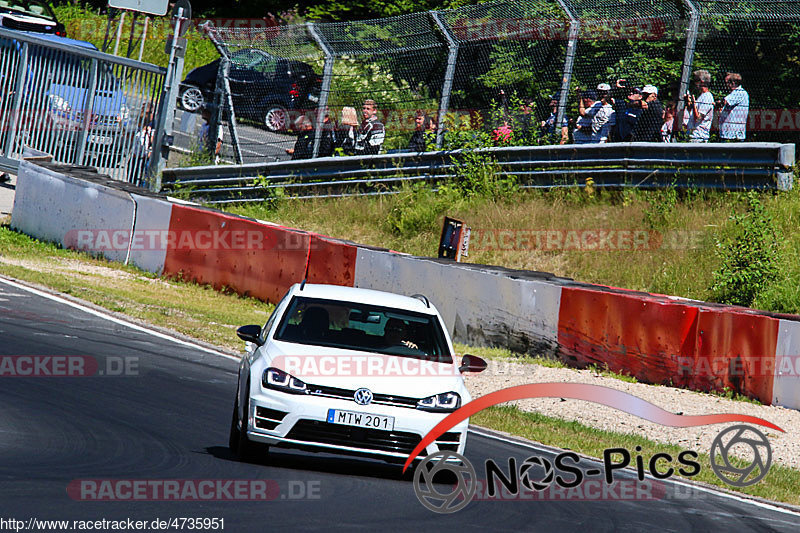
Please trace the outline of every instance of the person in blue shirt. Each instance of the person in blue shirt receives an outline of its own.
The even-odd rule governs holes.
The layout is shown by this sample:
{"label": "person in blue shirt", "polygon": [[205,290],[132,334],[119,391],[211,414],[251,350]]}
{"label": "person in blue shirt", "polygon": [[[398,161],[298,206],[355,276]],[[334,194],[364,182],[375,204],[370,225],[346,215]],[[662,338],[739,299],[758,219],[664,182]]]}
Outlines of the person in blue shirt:
{"label": "person in blue shirt", "polygon": [[[556,125],[559,102],[559,93],[551,95],[549,104],[551,111],[550,117],[540,123],[540,131],[543,136],[552,135],[556,133]],[[559,144],[566,144],[568,141],[568,120],[565,115],[562,119],[560,130],[560,140]]]}
{"label": "person in blue shirt", "polygon": [[725,80],[725,84],[731,92],[718,104],[719,114],[719,126],[720,136],[723,141],[744,141],[746,137],[746,129],[749,113],[749,94],[741,87],[742,79],[741,74],[735,73],[727,73]]}
{"label": "person in blue shirt", "polygon": [[641,89],[637,87],[626,87],[626,79],[619,79],[616,83],[616,90],[614,94],[614,106],[616,113],[616,126],[612,132],[612,140],[616,142],[630,142],[632,137],[633,132],[639,117],[642,112],[642,107],[641,103],[642,99]]}

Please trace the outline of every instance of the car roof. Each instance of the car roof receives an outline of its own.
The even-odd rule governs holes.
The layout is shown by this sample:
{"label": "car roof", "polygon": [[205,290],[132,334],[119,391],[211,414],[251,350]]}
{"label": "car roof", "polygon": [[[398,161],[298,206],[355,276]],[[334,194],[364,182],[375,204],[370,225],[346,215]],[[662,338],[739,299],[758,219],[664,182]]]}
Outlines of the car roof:
{"label": "car roof", "polygon": [[50,41],[61,45],[65,44],[97,51],[97,47],[93,44],[89,42],[73,39],[52,34],[43,33],[26,31],[20,31],[19,33],[35,37],[44,40]]}
{"label": "car roof", "polygon": [[363,303],[429,314],[435,314],[435,308],[426,306],[424,302],[419,299],[394,293],[361,288],[357,288],[345,286],[306,283],[301,292],[299,284],[294,285],[295,295],[311,298],[337,300],[358,303]]}

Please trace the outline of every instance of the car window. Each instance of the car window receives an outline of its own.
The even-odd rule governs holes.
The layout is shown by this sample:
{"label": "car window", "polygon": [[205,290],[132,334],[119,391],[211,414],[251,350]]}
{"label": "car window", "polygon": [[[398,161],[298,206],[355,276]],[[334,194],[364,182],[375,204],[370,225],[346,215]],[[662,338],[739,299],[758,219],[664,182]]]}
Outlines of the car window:
{"label": "car window", "polygon": [[252,68],[263,58],[256,50],[248,49],[244,49],[236,52],[231,55],[231,63],[235,66],[241,68]]}
{"label": "car window", "polygon": [[300,297],[294,297],[284,314],[275,336],[276,340],[305,344],[371,352],[449,363],[453,361],[437,316],[367,304]]}

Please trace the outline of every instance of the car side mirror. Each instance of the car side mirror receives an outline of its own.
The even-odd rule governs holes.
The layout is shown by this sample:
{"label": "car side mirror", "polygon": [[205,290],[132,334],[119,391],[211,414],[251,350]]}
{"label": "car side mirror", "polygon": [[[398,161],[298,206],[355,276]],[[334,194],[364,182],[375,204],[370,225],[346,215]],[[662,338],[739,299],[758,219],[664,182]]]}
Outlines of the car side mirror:
{"label": "car side mirror", "polygon": [[251,342],[259,346],[263,345],[263,342],[260,338],[261,330],[261,326],[257,325],[246,325],[238,328],[236,331],[239,338],[247,342]]}
{"label": "car side mirror", "polygon": [[465,354],[462,359],[459,369],[460,372],[470,372],[477,373],[481,372],[487,368],[487,364],[486,361],[479,357],[469,354]]}

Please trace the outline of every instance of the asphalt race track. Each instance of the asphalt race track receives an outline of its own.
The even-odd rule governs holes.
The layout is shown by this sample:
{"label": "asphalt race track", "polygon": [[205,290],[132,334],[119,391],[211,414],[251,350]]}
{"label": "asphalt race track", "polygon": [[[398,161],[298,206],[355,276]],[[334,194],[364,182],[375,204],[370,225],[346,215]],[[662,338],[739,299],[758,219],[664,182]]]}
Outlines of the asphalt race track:
{"label": "asphalt race track", "polygon": [[[166,520],[179,517],[224,518],[225,531],[323,530],[472,531],[799,531],[800,515],[766,505],[702,490],[685,497],[669,497],[670,492],[690,489],[669,483],[667,497],[649,500],[559,501],[478,501],[453,514],[439,515],[421,506],[410,481],[399,478],[399,467],[366,460],[297,452],[274,452],[259,465],[235,462],[226,448],[235,386],[236,361],[195,346],[186,345],[127,326],[0,281],[0,356],[83,356],[85,377],[0,377],[0,519],[104,520]],[[270,487],[280,487],[272,501],[215,500],[211,501],[84,501],[74,490],[79,480],[266,480]],[[521,461],[540,450],[472,433],[466,455],[476,466],[489,457],[504,465],[510,455]]]}

